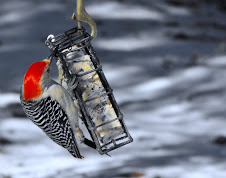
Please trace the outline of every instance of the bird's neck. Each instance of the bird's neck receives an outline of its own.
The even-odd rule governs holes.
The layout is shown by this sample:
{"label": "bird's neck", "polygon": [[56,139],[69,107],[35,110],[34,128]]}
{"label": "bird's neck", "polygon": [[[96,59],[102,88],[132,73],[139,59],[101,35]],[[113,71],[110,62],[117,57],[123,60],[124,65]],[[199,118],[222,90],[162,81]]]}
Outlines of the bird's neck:
{"label": "bird's neck", "polygon": [[43,90],[47,87],[48,87],[49,81],[49,74],[50,73],[47,72],[43,73],[43,74],[40,81],[40,85],[42,86]]}

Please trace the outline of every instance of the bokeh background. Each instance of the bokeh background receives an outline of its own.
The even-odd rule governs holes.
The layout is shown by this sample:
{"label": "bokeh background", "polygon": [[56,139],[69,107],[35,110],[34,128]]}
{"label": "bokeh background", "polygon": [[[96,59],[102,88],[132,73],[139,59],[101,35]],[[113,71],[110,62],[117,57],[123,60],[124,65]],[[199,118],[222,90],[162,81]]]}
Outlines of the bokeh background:
{"label": "bokeh background", "polygon": [[[30,120],[25,117],[19,102],[19,91],[22,84],[24,74],[31,63],[46,58],[50,53],[44,42],[48,34],[57,34],[76,26],[76,22],[69,19],[75,10],[76,0],[1,0],[0,5],[0,162],[0,178],[82,178],[137,177],[160,178],[226,178],[226,50],[226,0],[220,0],[85,0],[86,9],[96,22],[98,29],[98,35],[93,44],[109,82],[114,90],[115,97],[122,111],[128,129],[134,139],[133,143],[111,152],[111,157],[99,155],[96,151],[84,146],[80,150],[86,159],[80,160],[74,159],[67,151],[54,143],[37,127]],[[56,66],[53,65],[52,77],[56,78]]]}

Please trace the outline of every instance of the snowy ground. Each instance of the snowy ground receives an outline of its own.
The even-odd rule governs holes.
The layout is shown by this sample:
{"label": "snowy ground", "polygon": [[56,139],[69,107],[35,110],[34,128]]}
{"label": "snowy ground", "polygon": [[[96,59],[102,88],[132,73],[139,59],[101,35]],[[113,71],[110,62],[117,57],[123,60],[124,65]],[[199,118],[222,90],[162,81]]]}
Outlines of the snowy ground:
{"label": "snowy ground", "polygon": [[54,143],[38,128],[25,117],[19,103],[19,91],[25,71],[31,63],[43,59],[49,55],[49,51],[44,44],[45,38],[51,33],[56,34],[73,27],[77,24],[69,19],[75,7],[75,0],[36,0],[31,1],[25,0],[1,0],[0,13],[0,138],[0,178],[64,178],[137,177],[160,178],[226,178],[226,128],[226,47],[225,43],[226,39],[226,4],[224,0],[131,0],[98,0],[86,1],[87,10],[97,22],[98,30],[98,36],[93,43],[102,64],[108,80],[114,90],[116,98],[124,115],[125,121],[130,132],[134,139],[133,143],[114,151],[110,153],[112,157],[98,155],[96,151],[84,146],[81,150],[86,159],[80,160],[74,159],[67,151]]}

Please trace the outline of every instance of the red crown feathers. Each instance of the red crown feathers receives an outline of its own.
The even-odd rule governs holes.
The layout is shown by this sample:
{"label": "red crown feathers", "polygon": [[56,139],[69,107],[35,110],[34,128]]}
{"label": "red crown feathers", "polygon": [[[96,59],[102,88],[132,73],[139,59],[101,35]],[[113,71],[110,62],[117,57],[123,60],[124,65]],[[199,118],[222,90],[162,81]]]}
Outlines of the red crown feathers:
{"label": "red crown feathers", "polygon": [[28,69],[24,77],[23,90],[23,94],[25,101],[26,101],[30,100],[34,98],[38,98],[42,93],[43,89],[40,83],[43,73],[45,70],[47,66],[50,62],[49,60],[44,60],[42,61],[36,62],[31,65]]}

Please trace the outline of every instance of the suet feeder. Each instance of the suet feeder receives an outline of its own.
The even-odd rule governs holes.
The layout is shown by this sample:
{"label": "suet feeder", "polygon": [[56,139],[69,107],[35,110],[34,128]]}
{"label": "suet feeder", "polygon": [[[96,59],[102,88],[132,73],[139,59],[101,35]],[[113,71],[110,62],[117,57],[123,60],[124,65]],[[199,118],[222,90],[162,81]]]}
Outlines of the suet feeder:
{"label": "suet feeder", "polygon": [[[125,125],[122,114],[112,92],[112,90],[105,76],[98,58],[91,44],[91,40],[95,39],[97,32],[96,25],[92,18],[87,13],[84,7],[83,0],[77,0],[77,17],[73,14],[72,18],[78,20],[78,26],[55,36],[51,35],[47,38],[46,45],[52,50],[52,56],[56,57],[60,66],[61,66],[63,73],[63,77],[68,85],[68,89],[71,94],[73,99],[76,100],[79,106],[82,117],[81,118],[85,125],[91,137],[91,140],[85,138],[84,144],[98,150],[100,154],[106,154],[111,151],[129,143],[133,141]],[[85,22],[89,24],[91,28],[91,36],[82,26],[82,22]]]}

